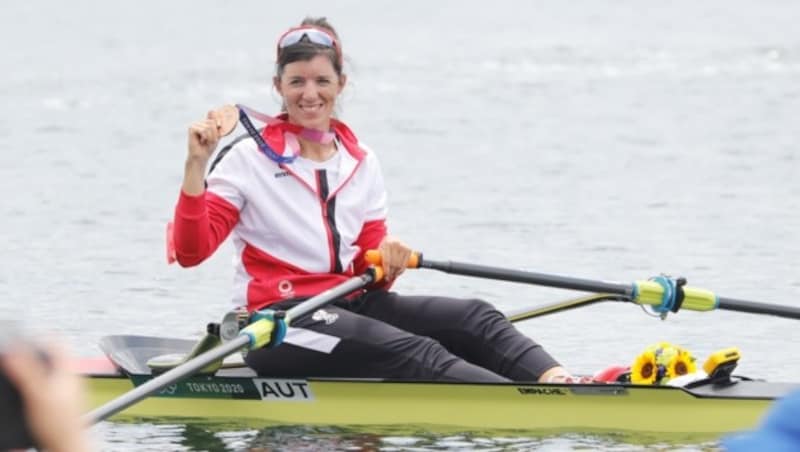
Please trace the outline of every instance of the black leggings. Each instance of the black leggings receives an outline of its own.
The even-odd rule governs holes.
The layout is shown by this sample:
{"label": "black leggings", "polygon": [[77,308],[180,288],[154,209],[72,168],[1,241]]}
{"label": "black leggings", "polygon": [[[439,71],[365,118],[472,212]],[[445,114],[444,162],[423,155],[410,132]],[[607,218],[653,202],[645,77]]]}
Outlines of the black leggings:
{"label": "black leggings", "polygon": [[[292,326],[311,330],[342,338],[330,354],[285,343],[277,347],[252,351],[245,358],[247,364],[261,375],[277,377],[340,377],[489,382],[520,381],[536,381],[542,373],[558,364],[540,345],[521,333],[494,307],[482,300],[423,296],[402,296],[393,292],[373,291],[351,301],[340,301],[323,309],[328,315],[306,316],[293,322]],[[288,309],[300,301],[290,301],[271,306],[271,308]]]}

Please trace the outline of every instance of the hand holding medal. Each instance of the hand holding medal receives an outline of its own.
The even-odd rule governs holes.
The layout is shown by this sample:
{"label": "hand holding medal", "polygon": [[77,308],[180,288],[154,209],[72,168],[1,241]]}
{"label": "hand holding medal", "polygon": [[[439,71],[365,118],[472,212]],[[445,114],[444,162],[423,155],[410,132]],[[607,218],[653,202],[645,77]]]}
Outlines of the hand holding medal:
{"label": "hand holding medal", "polygon": [[206,162],[212,155],[221,137],[230,134],[235,128],[238,121],[238,109],[233,105],[226,105],[217,109],[209,111],[205,119],[196,122],[191,125],[189,129],[189,155],[190,159]]}

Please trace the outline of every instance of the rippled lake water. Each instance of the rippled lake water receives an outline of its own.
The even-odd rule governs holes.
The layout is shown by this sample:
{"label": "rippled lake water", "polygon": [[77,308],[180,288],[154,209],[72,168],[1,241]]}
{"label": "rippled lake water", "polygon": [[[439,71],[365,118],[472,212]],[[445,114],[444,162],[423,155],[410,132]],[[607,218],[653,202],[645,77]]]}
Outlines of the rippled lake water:
{"label": "rippled lake water", "polygon": [[[112,332],[195,337],[228,307],[231,248],[225,247],[201,267],[189,270],[165,265],[163,231],[179,191],[188,124],[222,103],[238,102],[267,111],[276,110],[279,98],[270,88],[276,35],[308,14],[328,16],[342,37],[350,81],[342,100],[341,115],[381,157],[391,197],[391,231],[432,259],[467,261],[598,279],[630,281],[664,273],[686,276],[691,284],[735,298],[797,306],[800,200],[797,113],[800,109],[800,4],[790,1],[639,2],[635,1],[445,2],[221,2],[183,0],[170,2],[15,2],[5,4],[0,19],[3,67],[0,90],[5,107],[0,115],[0,218],[0,317],[24,316],[31,330],[56,330],[82,356],[98,354],[97,339]],[[613,363],[627,363],[649,343],[666,340],[682,344],[700,356],[733,344],[743,351],[740,373],[781,381],[800,381],[800,366],[791,345],[800,340],[796,321],[728,312],[681,312],[662,322],[629,305],[598,305],[518,324],[576,372],[590,373]],[[716,443],[640,441],[624,437],[571,434],[539,437],[467,432],[460,436],[371,434],[305,426],[256,430],[142,423],[101,425],[93,431],[102,450],[617,450],[714,448]],[[419,271],[405,274],[397,290],[486,297],[506,311],[571,296],[565,291]]]}

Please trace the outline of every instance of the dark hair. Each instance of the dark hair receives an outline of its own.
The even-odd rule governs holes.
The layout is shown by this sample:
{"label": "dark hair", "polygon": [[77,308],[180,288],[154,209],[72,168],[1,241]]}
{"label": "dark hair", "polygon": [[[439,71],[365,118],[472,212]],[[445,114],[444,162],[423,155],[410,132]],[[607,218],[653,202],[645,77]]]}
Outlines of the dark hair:
{"label": "dark hair", "polygon": [[[276,72],[276,76],[280,78],[286,65],[298,61],[308,61],[318,55],[326,55],[330,60],[334,69],[338,76],[342,76],[342,64],[335,49],[318,44],[313,43],[304,39],[296,43],[279,50],[277,55]],[[300,26],[304,26],[308,25],[323,29],[333,35],[341,53],[341,42],[335,30],[325,17],[307,17],[301,22]]]}

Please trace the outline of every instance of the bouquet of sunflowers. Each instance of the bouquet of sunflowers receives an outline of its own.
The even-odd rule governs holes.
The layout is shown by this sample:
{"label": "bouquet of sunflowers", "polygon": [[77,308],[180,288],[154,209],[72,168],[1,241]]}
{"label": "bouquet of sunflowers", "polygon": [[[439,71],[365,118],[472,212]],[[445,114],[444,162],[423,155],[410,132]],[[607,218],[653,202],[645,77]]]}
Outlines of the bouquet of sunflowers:
{"label": "bouquet of sunflowers", "polygon": [[688,350],[667,342],[661,342],[650,346],[637,357],[631,368],[630,379],[632,384],[662,385],[676,378],[696,372],[695,358]]}

